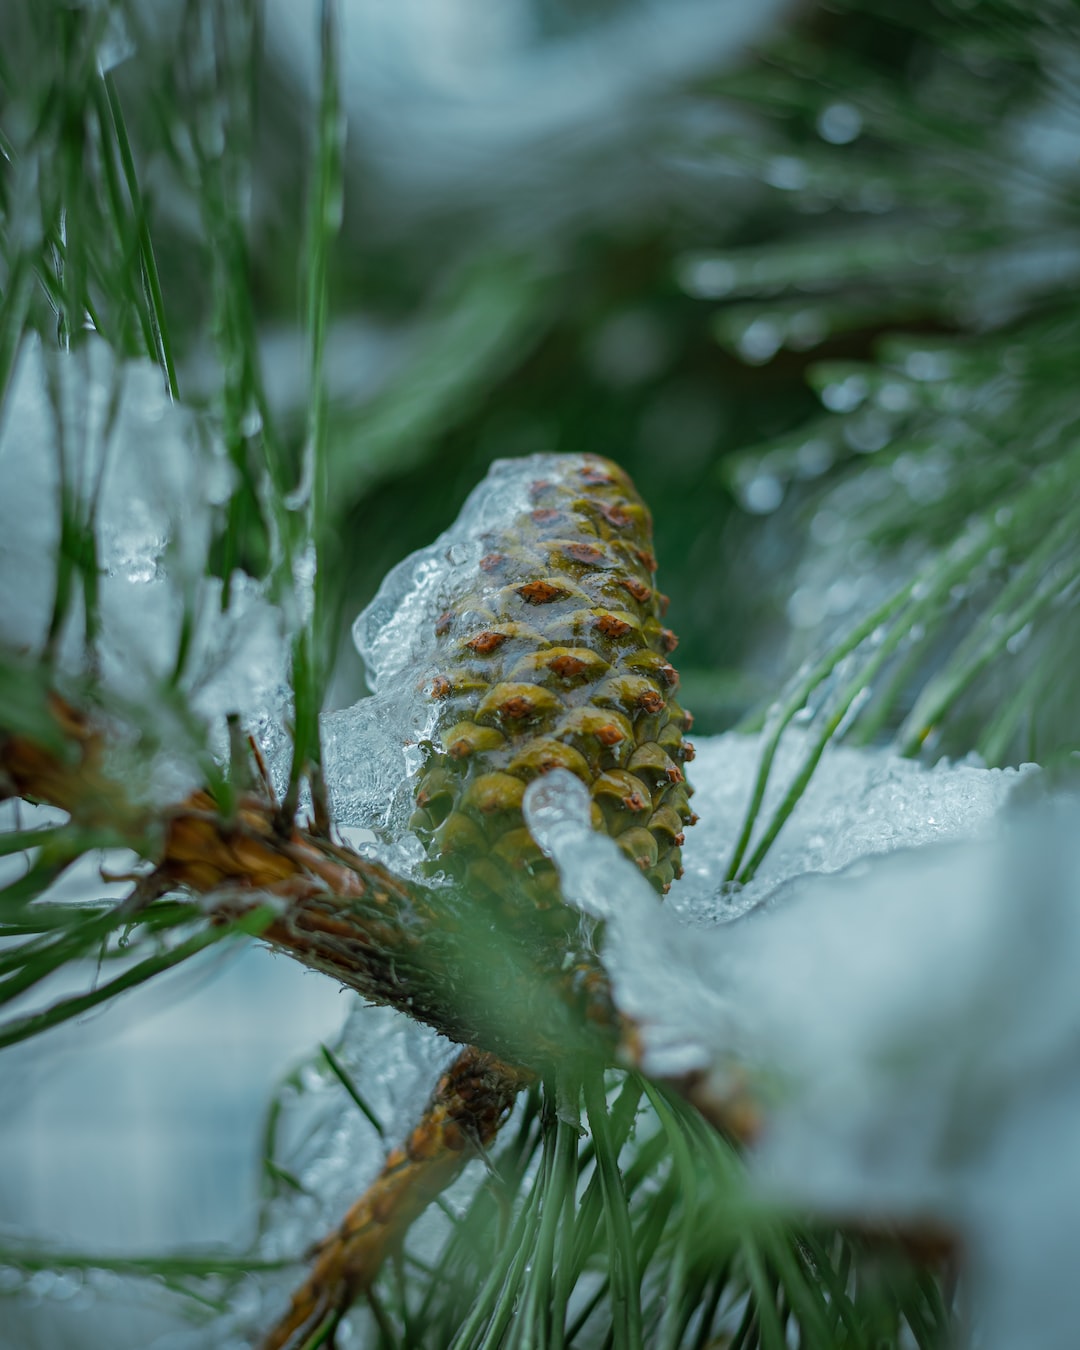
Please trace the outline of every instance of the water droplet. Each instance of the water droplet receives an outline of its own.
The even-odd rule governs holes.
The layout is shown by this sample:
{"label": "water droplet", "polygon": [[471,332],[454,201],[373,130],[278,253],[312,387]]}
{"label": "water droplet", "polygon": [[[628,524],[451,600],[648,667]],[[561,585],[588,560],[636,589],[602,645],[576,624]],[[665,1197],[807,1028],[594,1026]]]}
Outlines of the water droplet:
{"label": "water droplet", "polygon": [[814,438],[800,445],[795,456],[796,469],[801,478],[817,478],[832,466],[834,455],[832,447],[824,438]]}
{"label": "water droplet", "polygon": [[317,556],[313,543],[293,558],[293,580],[301,624],[306,623],[310,617],[314,606],[314,589],[317,570]]}
{"label": "water droplet", "polygon": [[687,292],[699,298],[720,298],[728,295],[736,284],[737,274],[735,267],[723,258],[704,257],[685,260],[679,268],[679,282]]}
{"label": "water droplet", "polygon": [[98,41],[96,54],[99,73],[104,75],[133,55],[138,50],[120,9],[109,9],[103,34]]}
{"label": "water droplet", "polygon": [[819,115],[817,122],[817,130],[822,139],[832,144],[841,145],[850,143],[859,136],[863,125],[861,113],[853,105],[843,102],[836,102],[825,108]]}
{"label": "water droplet", "polygon": [[740,487],[739,496],[744,509],[755,514],[768,514],[777,509],[783,500],[784,488],[780,480],[772,474],[759,473]]}
{"label": "water droplet", "polygon": [[948,476],[945,464],[939,460],[909,453],[898,455],[892,466],[892,477],[903,485],[909,497],[915,502],[930,503],[940,500],[948,490]]}
{"label": "water droplet", "polygon": [[259,1315],[262,1305],[262,1295],[257,1283],[249,1278],[241,1283],[230,1295],[230,1310],[235,1317],[242,1320],[252,1319]]}
{"label": "water droplet", "polygon": [[787,328],[787,344],[794,350],[805,350],[816,346],[828,336],[829,328],[825,315],[817,310],[808,309],[799,311],[790,317]]}
{"label": "water droplet", "polygon": [[826,546],[835,544],[843,537],[846,527],[844,517],[833,511],[824,508],[816,513],[811,522],[810,530],[811,536],[815,543]]}
{"label": "water droplet", "polygon": [[830,584],[825,596],[825,605],[828,612],[833,615],[840,615],[850,610],[856,599],[858,590],[857,584],[852,578],[843,577]]}
{"label": "water droplet", "polygon": [[49,1269],[43,1269],[34,1272],[26,1283],[27,1291],[31,1298],[37,1300],[51,1293],[57,1278],[57,1273]]}
{"label": "water droplet", "polygon": [[801,586],[792,593],[787,604],[787,614],[790,622],[795,626],[801,628],[814,628],[822,621],[825,615],[824,595],[817,587]]}
{"label": "water droplet", "polygon": [[1007,651],[1011,654],[1014,655],[1021,651],[1027,644],[1033,630],[1033,622],[1028,622],[1024,627],[1010,637],[1006,644]]}
{"label": "water droplet", "polygon": [[73,1298],[82,1288],[82,1279],[78,1273],[69,1271],[58,1272],[50,1297],[57,1301],[66,1301]]}
{"label": "water droplet", "polygon": [[766,164],[763,174],[764,181],[777,188],[786,191],[795,191],[805,187],[808,180],[807,166],[795,156],[777,156]]}
{"label": "water droplet", "polygon": [[837,739],[841,738],[851,726],[872,696],[872,686],[863,686],[853,699],[837,727],[835,735]]}
{"label": "water droplet", "polygon": [[312,1064],[305,1064],[300,1070],[300,1082],[304,1091],[309,1092],[319,1088],[324,1083],[324,1077],[319,1068]]}
{"label": "water droplet", "polygon": [[913,407],[915,401],[909,386],[898,381],[887,381],[880,386],[875,395],[875,400],[880,408],[886,412],[897,413],[908,411]]}
{"label": "water droplet", "polygon": [[827,384],[821,391],[820,396],[822,404],[830,411],[840,413],[851,412],[863,402],[870,389],[864,376],[852,375],[842,380]]}
{"label": "water droplet", "polygon": [[906,483],[915,471],[915,456],[909,452],[903,452],[896,457],[891,467],[892,476],[897,482],[902,484]]}
{"label": "water droplet", "polygon": [[204,482],[207,501],[214,505],[222,505],[227,502],[232,491],[236,476],[236,469],[222,456],[216,456],[207,463]]}
{"label": "water droplet", "polygon": [[845,425],[843,433],[845,442],[855,451],[866,454],[874,453],[887,445],[890,438],[890,424],[887,418],[875,411],[869,411]]}
{"label": "water droplet", "polygon": [[773,320],[762,317],[752,321],[738,337],[737,345],[740,355],[750,364],[766,364],[776,353],[783,343],[783,334],[778,324]]}
{"label": "water droplet", "polygon": [[949,373],[950,363],[948,355],[942,352],[917,351],[909,354],[904,363],[905,372],[913,379],[922,382],[942,381]]}

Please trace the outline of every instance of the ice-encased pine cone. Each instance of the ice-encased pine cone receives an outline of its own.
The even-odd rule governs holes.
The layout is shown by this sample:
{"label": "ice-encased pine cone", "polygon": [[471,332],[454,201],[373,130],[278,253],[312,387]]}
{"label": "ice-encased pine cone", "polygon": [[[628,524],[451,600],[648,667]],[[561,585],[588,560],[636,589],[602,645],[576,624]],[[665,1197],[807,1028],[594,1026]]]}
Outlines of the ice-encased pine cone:
{"label": "ice-encased pine cone", "polygon": [[674,700],[679,678],[669,659],[677,638],[661,623],[667,600],[655,587],[650,515],[624,470],[597,455],[544,457],[544,472],[529,485],[530,509],[479,539],[485,551],[473,579],[435,622],[434,675],[424,689],[439,714],[429,757],[420,775],[412,824],[438,868],[505,906],[553,909],[560,902],[557,877],[524,826],[521,808],[526,785],[538,775],[559,767],[575,773],[591,790],[594,827],[607,831],[661,893],[681,874],[680,853],[685,825],[693,822],[684,767],[694,748],[682,738],[692,719]]}

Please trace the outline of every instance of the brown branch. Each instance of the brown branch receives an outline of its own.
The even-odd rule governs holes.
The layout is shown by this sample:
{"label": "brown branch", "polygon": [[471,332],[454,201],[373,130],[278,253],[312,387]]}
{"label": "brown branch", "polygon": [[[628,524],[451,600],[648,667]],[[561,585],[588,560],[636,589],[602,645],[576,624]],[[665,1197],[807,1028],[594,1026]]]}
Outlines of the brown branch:
{"label": "brown branch", "polygon": [[376,1180],[350,1209],[337,1229],[320,1245],[307,1280],[293,1293],[288,1311],[266,1337],[262,1350],[282,1350],[298,1337],[308,1336],[329,1316],[347,1309],[373,1282],[388,1254],[401,1242],[410,1225],[430,1203],[450,1185],[469,1158],[492,1142],[519,1091],[533,1078],[472,1047],[463,1051],[441,1078],[424,1113],[405,1144],[391,1152]]}
{"label": "brown branch", "polygon": [[105,739],[84,713],[55,693],[48,693],[39,712],[39,724],[34,735],[4,725],[6,709],[0,710],[0,800],[17,796],[48,804],[68,812],[75,821],[90,828],[107,827],[135,840],[145,833],[151,823],[146,811],[131,801],[123,786],[111,779],[103,770]]}
{"label": "brown branch", "polygon": [[610,1063],[619,1041],[619,1025],[601,966],[587,953],[567,972],[564,951],[544,933],[508,927],[496,913],[459,891],[435,889],[399,876],[377,862],[294,823],[283,826],[276,805],[266,790],[242,793],[227,817],[205,789],[161,810],[136,801],[104,770],[106,737],[87,715],[54,694],[48,698],[49,734],[32,737],[0,728],[0,797],[18,796],[61,807],[80,825],[109,827],[115,837],[155,863],[154,873],[140,888],[148,900],[178,889],[200,896],[210,922],[229,921],[271,899],[279,913],[262,935],[268,943],[306,965],[325,972],[370,1001],[393,1006],[453,1039],[542,1073],[571,1052]]}

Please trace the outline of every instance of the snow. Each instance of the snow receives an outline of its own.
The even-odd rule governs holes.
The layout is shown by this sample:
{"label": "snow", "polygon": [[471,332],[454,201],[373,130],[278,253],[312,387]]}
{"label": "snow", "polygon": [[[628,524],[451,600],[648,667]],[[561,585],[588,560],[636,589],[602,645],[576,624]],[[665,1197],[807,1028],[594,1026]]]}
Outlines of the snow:
{"label": "snow", "polygon": [[[700,823],[687,836],[688,877],[663,904],[610,840],[589,828],[587,791],[574,776],[552,773],[533,782],[524,799],[528,826],[559,867],[567,900],[606,923],[604,953],[620,1007],[640,1025],[643,1069],[662,1078],[697,1072],[719,1098],[734,1080],[760,1093],[768,1126],[750,1161],[763,1203],[845,1219],[935,1220],[961,1235],[970,1262],[976,1319],[986,1346],[1064,1347],[1079,1310],[1059,1294],[1054,1303],[1061,1320],[1027,1328],[1024,1311],[1052,1285],[1066,1292],[1072,1216],[1080,1210],[1080,1167],[1072,1162],[1080,1083],[1074,1066],[1077,999],[1072,973],[1080,956],[1080,846],[1073,803],[1020,808],[1010,802],[1017,785],[1032,783],[1036,770],[988,770],[971,763],[923,768],[883,750],[830,749],[754,881],[733,898],[723,881],[761,755],[763,737],[728,735],[699,740],[694,775]],[[313,1193],[306,1200],[283,1195],[267,1230],[267,1254],[297,1249],[327,1229],[376,1169],[383,1152],[374,1132],[325,1073],[311,1072],[285,1117],[293,1138],[285,1159]],[[394,1143],[404,1135],[451,1050],[440,1038],[385,1010],[368,1009],[354,1017],[339,1052]],[[335,777],[354,782],[357,822],[377,814],[370,781],[372,736],[390,735],[384,692],[335,717]],[[766,820],[805,749],[805,734],[794,729],[782,743],[761,815]],[[443,1220],[433,1211],[417,1241],[437,1249]],[[272,1313],[286,1292],[282,1281],[262,1306]],[[364,1315],[346,1343],[367,1344]]]}
{"label": "snow", "polygon": [[659,1077],[698,1072],[718,1103],[739,1082],[757,1090],[766,1124],[750,1163],[765,1197],[794,1211],[889,1222],[933,1221],[958,1235],[967,1259],[980,1346],[1054,1350],[1074,1345],[1080,1305],[1071,1272],[1080,1202],[1080,1167],[1075,1146],[1080,1117],[1080,985],[1080,801],[1066,797],[1010,806],[1011,789],[1031,773],[944,764],[928,771],[881,751],[829,750],[801,804],[750,889],[756,908],[722,924],[723,902],[709,906],[708,892],[722,884],[727,849],[751,785],[761,740],[728,736],[701,744],[695,805],[711,802],[706,836],[690,847],[698,902],[661,909],[611,842],[589,832],[583,789],[573,780],[539,779],[525,794],[529,827],[558,865],[569,899],[606,920],[605,956],[618,1004],[641,1028],[642,1068]]}
{"label": "snow", "polygon": [[[741,994],[729,984],[744,929],[729,922],[760,907],[775,908],[789,889],[816,875],[836,872],[875,855],[950,840],[990,837],[1011,790],[1032,770],[993,770],[943,763],[930,771],[883,750],[828,748],[816,773],[753,881],[734,893],[725,882],[733,842],[738,836],[761,756],[763,737],[731,735],[698,740],[693,775],[695,809],[703,819],[687,836],[684,852],[686,875],[661,911],[651,890],[611,841],[594,833],[588,823],[586,790],[566,773],[551,774],[529,786],[525,799],[526,820],[535,838],[557,863],[565,897],[593,916],[609,921],[604,957],[621,1007],[644,1026],[644,1068],[663,1077],[704,1068],[747,1036],[759,1020],[756,1006],[749,1017],[737,1011]],[[807,738],[795,729],[782,741],[758,819],[765,822],[786,790],[788,777],[801,757]],[[622,884],[611,886],[612,867]],[[694,970],[698,981],[682,978]]]}
{"label": "snow", "polygon": [[[798,881],[770,912],[748,923],[735,955],[734,998],[754,1012],[754,1034],[765,1057],[785,1074],[785,1089],[774,1106],[757,1164],[768,1187],[793,1202],[833,1213],[937,1219],[961,1234],[974,1282],[984,1346],[1072,1346],[1080,1307],[1070,1275],[1080,1188],[1075,1145],[1080,1089],[1076,1029],[1080,1000],[1075,973],[1080,955],[1080,858],[1077,803],[1064,801],[1047,810],[1005,814],[993,840],[943,849],[929,848],[866,864],[837,878]],[[1026,1325],[1032,1306],[1048,1311],[1036,1328]]]}
{"label": "snow", "polygon": [[[1013,789],[1034,767],[987,771],[974,760],[955,764],[944,761],[931,769],[882,748],[862,749],[832,746],[753,880],[738,893],[727,893],[722,886],[734,841],[740,833],[762,751],[760,737],[731,734],[696,742],[697,755],[691,773],[695,791],[692,805],[704,824],[688,832],[683,854],[686,876],[670,897],[673,907],[692,919],[729,918],[759,903],[782,882],[805,873],[834,872],[870,855],[992,832],[995,815]],[[791,727],[780,743],[748,852],[752,852],[812,744],[811,735]]]}

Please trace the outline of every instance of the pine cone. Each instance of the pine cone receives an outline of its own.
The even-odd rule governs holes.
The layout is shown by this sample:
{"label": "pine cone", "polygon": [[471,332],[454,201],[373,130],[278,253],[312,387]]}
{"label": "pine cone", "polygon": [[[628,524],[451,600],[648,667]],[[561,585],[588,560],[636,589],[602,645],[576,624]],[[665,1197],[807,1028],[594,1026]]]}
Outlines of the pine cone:
{"label": "pine cone", "polygon": [[419,777],[412,825],[436,867],[507,908],[561,909],[557,877],[524,826],[521,809],[525,786],[536,776],[557,767],[572,771],[591,789],[594,826],[609,833],[661,893],[681,874],[680,852],[685,824],[693,823],[683,765],[694,751],[682,738],[692,719],[673,699],[679,678],[669,659],[677,639],[660,621],[668,601],[655,589],[650,516],[626,473],[604,458],[584,455],[543,459],[543,475],[530,484],[531,509],[481,539],[486,551],[475,574],[434,625],[435,674],[424,690],[438,711],[432,747]]}

